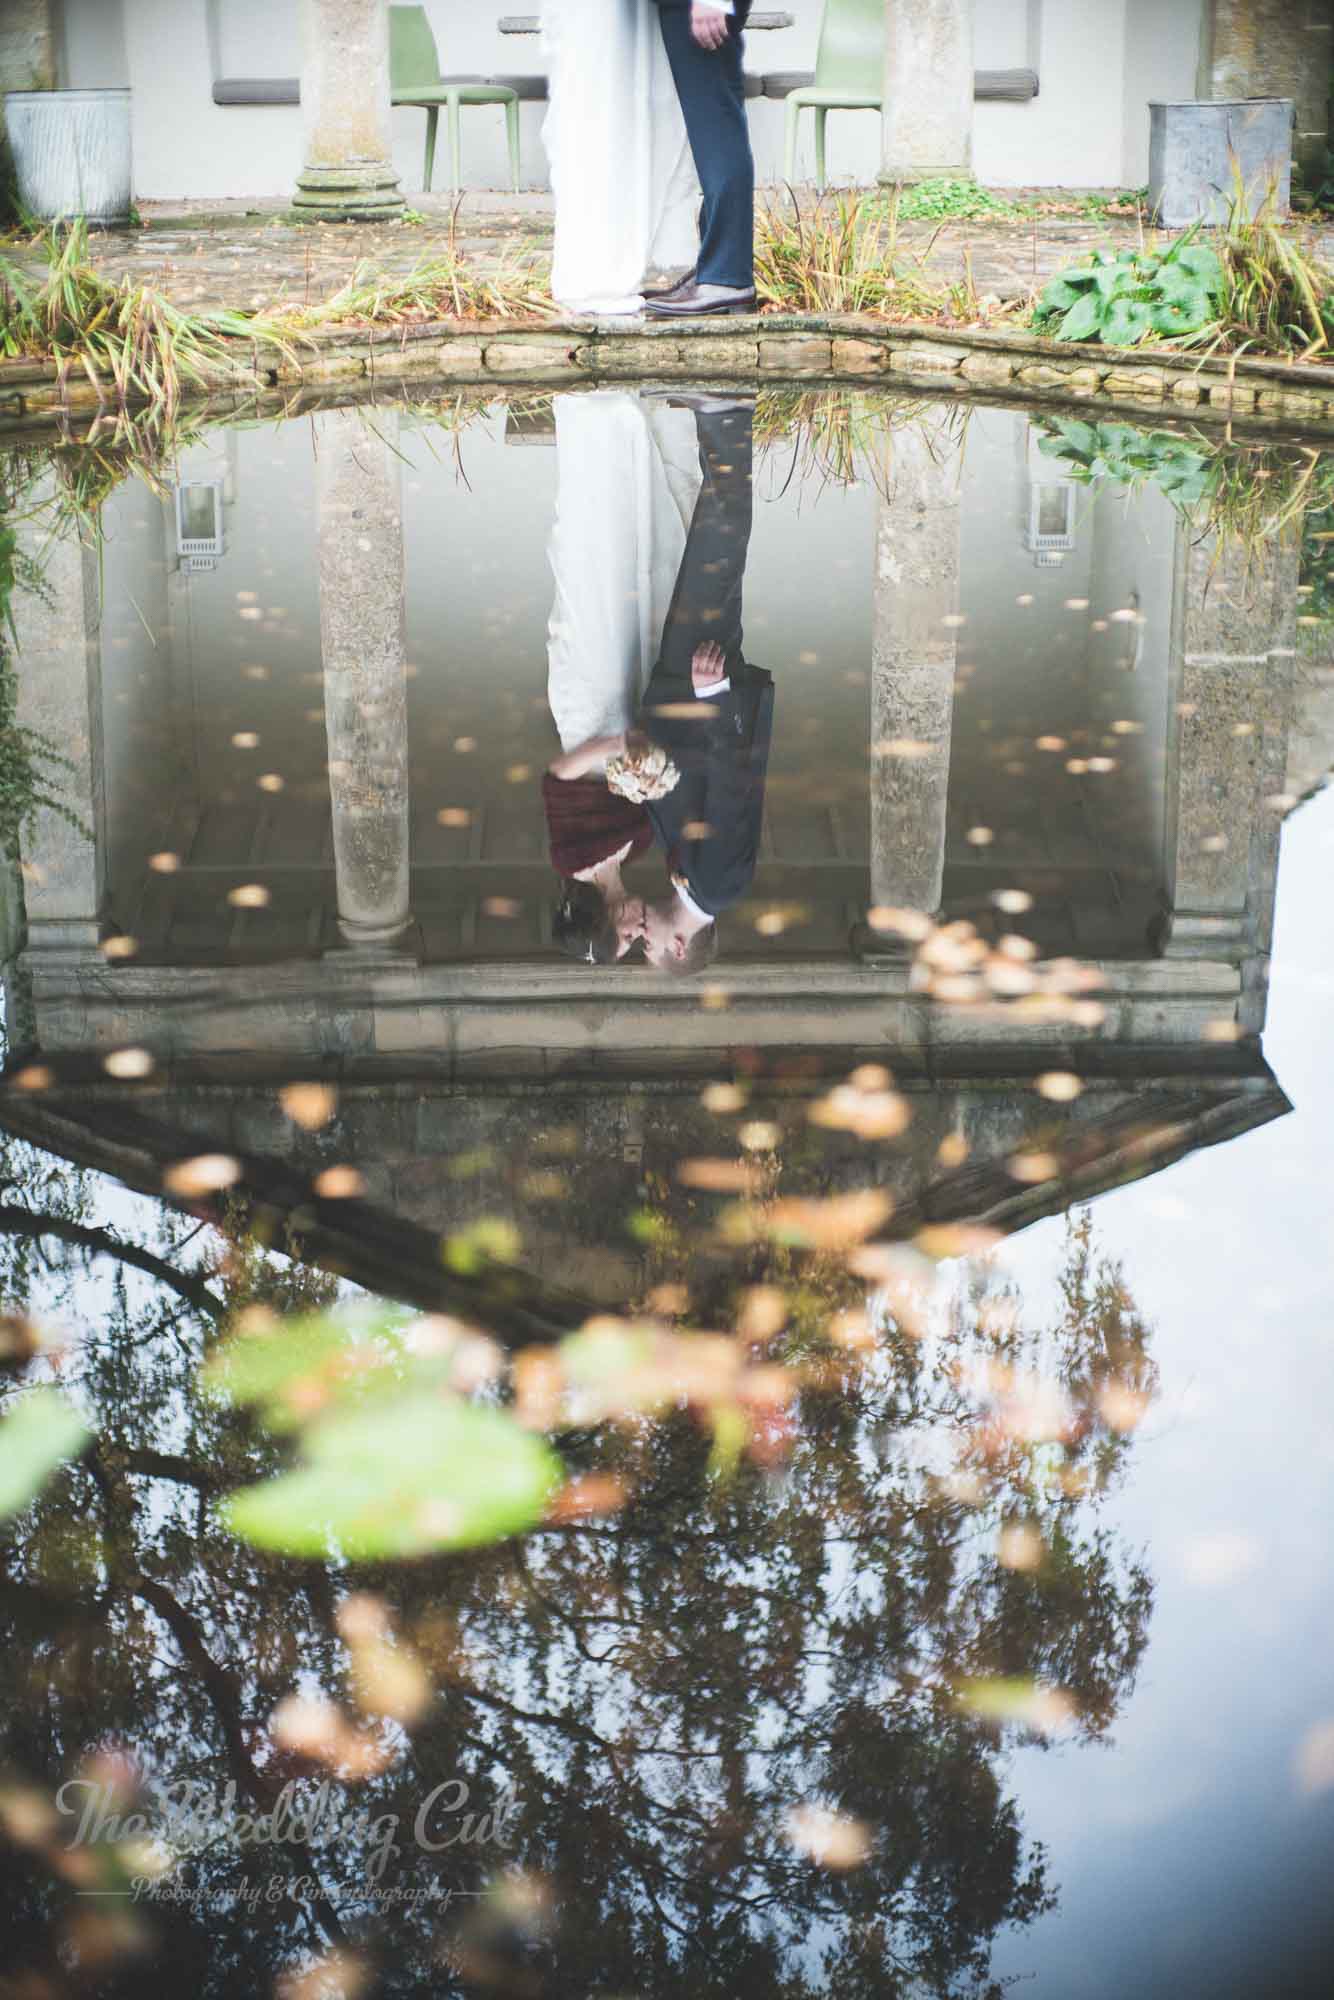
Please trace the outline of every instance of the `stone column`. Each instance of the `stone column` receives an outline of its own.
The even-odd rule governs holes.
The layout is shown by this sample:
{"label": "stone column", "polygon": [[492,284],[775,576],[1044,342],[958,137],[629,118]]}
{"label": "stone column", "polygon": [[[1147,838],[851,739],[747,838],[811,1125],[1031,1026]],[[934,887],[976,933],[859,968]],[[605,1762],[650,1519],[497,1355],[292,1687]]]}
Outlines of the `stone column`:
{"label": "stone column", "polygon": [[56,40],[51,0],[2,0],[0,7],[0,227],[7,222],[2,191],[12,173],[4,127],[4,92],[55,88],[58,80]]}
{"label": "stone column", "polygon": [[292,208],[296,219],[373,221],[396,218],[406,206],[392,162],[388,15],[385,0],[301,0],[303,62],[301,86],[305,162]]}
{"label": "stone column", "polygon": [[56,38],[51,0],[5,0],[0,12],[0,91],[56,88],[57,82]]}
{"label": "stone column", "polygon": [[[102,701],[97,562],[95,555],[71,534],[53,542],[40,515],[19,530],[19,552],[41,564],[42,590],[17,589],[11,602],[17,638],[12,648],[17,687],[16,723],[54,746],[70,769],[35,760],[40,783],[66,810],[39,809],[31,829],[22,835],[23,895],[29,952],[87,957],[96,952],[104,887]],[[43,499],[54,497],[54,474],[46,474],[29,499],[40,509]]]}
{"label": "stone column", "polygon": [[1269,949],[1281,807],[1267,802],[1282,797],[1286,771],[1295,657],[1300,549],[1298,538],[1287,534],[1247,551],[1235,545],[1223,548],[1185,521],[1178,528],[1173,677],[1178,689],[1175,802],[1169,818],[1168,903],[1161,940],[1166,956],[1242,962]]}
{"label": "stone column", "polygon": [[974,36],[974,0],[886,0],[886,31],[881,180],[882,185],[934,176],[971,177],[975,73]]}
{"label": "stone column", "polygon": [[[960,522],[963,455],[957,439],[937,416],[923,412],[894,433],[890,484],[877,513],[871,689],[871,889],[873,905],[909,908],[935,917],[942,899],[949,775],[960,586]],[[871,933],[866,947],[892,951],[892,940]]]}
{"label": "stone column", "polygon": [[1295,102],[1294,158],[1307,168],[1320,166],[1328,138],[1331,56],[1334,51],[1334,0],[1207,0],[1200,96],[1209,99],[1235,99],[1259,96],[1288,97]]}
{"label": "stone column", "polygon": [[323,668],[338,912],[341,931],[348,944],[377,948],[401,936],[409,923],[409,784],[401,465],[395,451],[397,419],[381,408],[368,419],[353,410],[334,411],[317,418],[318,557]]}

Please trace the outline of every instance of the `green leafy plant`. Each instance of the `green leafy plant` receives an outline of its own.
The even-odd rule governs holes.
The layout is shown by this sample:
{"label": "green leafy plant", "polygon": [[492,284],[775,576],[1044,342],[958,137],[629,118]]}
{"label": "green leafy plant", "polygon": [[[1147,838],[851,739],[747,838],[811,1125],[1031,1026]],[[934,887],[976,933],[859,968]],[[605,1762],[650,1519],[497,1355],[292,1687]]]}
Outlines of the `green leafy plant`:
{"label": "green leafy plant", "polygon": [[1052,416],[1041,419],[1045,434],[1039,437],[1039,451],[1046,457],[1059,460],[1070,476],[1084,484],[1094,485],[1105,479],[1133,488],[1151,481],[1182,511],[1191,511],[1207,497],[1217,477],[1217,465],[1211,456],[1172,432],[1144,431],[1122,423],[1092,423]]}
{"label": "green leafy plant", "polygon": [[1058,274],[1041,293],[1033,321],[1034,327],[1066,342],[1095,342],[1128,348],[1148,339],[1193,342],[1218,329],[1225,278],[1222,261],[1215,251],[1188,234],[1163,251],[1135,247],[1095,251],[1087,264]]}
{"label": "green leafy plant", "polygon": [[993,193],[970,180],[946,177],[936,177],[915,183],[903,189],[897,196],[897,209],[900,220],[979,220],[990,219],[1012,221],[1024,219],[1030,212],[1026,205],[1015,203]]}

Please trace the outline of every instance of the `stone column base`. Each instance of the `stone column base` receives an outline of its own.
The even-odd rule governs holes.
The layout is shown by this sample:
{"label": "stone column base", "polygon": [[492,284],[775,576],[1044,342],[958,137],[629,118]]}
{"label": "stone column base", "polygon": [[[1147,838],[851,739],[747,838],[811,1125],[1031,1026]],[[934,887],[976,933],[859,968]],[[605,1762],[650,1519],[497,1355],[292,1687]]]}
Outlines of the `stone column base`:
{"label": "stone column base", "polygon": [[882,167],[877,176],[877,185],[888,188],[941,178],[973,183],[976,178],[970,161],[952,163],[928,164],[917,163],[900,167]]}
{"label": "stone column base", "polygon": [[296,221],[372,221],[397,219],[407,206],[396,174],[389,162],[373,162],[360,165],[324,168],[306,166],[299,177],[291,212]]}

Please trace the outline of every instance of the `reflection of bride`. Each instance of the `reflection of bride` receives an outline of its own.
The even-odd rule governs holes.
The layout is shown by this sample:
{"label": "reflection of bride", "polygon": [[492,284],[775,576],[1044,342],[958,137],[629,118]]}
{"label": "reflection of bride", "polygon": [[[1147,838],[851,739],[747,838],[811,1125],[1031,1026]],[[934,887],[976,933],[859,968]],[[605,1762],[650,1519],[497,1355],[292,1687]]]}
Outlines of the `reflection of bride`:
{"label": "reflection of bride", "polygon": [[569,753],[631,730],[656,659],[701,480],[695,424],[691,410],[669,408],[626,390],[556,397],[557,493],[551,552],[556,595],[549,628],[549,703],[563,752],[543,784],[553,864],[566,881],[555,924],[556,941],[569,955],[594,963],[621,958],[642,933],[643,907],[624,887],[620,869],[650,844],[651,832],[645,811],[609,791],[599,758],[584,768]]}
{"label": "reflection of bride", "polygon": [[556,211],[552,293],[566,309],[604,314],[635,313],[642,309],[641,283],[648,268],[673,269],[693,264],[698,248],[696,213],[700,195],[655,7],[646,0],[543,0],[542,21],[551,102],[543,132]]}

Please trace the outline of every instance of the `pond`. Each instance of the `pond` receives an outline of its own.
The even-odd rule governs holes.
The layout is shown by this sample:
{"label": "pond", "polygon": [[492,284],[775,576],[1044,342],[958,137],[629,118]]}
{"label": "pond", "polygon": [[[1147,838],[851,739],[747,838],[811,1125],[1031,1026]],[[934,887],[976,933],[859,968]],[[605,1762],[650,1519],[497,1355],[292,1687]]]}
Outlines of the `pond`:
{"label": "pond", "polygon": [[14,1995],[918,1996],[1327,1993],[1334,1970],[1334,1466],[1330,1327],[1334,802],[1334,459],[1292,440],[987,404],[817,390],[744,394],[628,387],[503,399],[436,394],[248,416],[179,434],[16,444],[0,461],[0,773],[6,1033],[0,1210],[0,1966]]}

